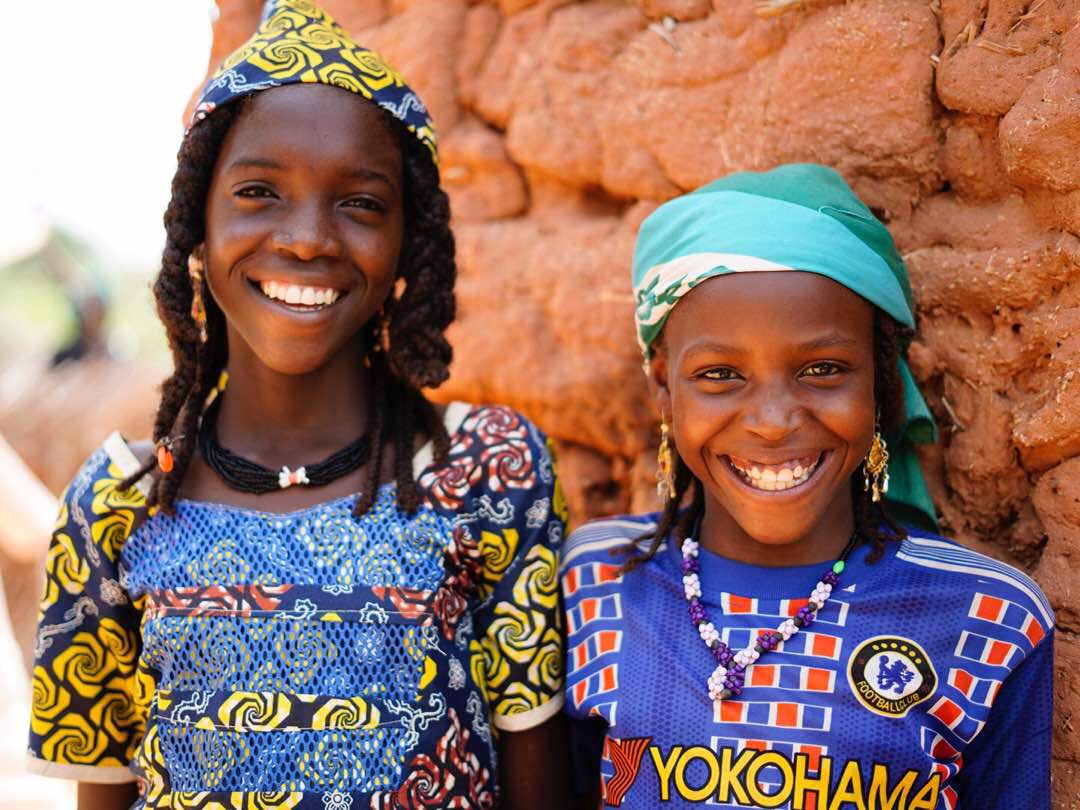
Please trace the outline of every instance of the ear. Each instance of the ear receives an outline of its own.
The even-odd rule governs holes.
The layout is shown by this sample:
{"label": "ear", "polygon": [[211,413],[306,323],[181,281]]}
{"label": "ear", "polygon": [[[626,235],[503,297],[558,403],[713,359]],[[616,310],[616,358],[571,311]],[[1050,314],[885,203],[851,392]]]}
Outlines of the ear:
{"label": "ear", "polygon": [[199,242],[191,251],[188,257],[188,271],[193,273],[197,270],[201,273],[205,275],[205,242]]}
{"label": "ear", "polygon": [[668,379],[668,363],[667,352],[663,346],[656,346],[653,354],[646,364],[647,384],[651,395],[659,411],[662,421],[670,424],[672,420],[672,412],[671,397]]}

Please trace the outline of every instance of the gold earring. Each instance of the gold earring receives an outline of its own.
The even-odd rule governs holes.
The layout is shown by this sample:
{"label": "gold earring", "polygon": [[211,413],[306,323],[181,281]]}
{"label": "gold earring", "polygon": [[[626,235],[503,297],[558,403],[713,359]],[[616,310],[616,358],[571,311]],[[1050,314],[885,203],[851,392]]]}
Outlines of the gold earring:
{"label": "gold earring", "polygon": [[204,279],[203,275],[204,265],[202,260],[193,253],[188,255],[188,264],[189,276],[193,292],[191,308],[191,316],[199,331],[199,338],[201,343],[205,343],[207,339],[206,323],[207,319],[205,306],[203,298],[203,289]]}
{"label": "gold earring", "polygon": [[661,500],[669,500],[675,498],[676,492],[674,479],[672,445],[670,437],[670,430],[666,422],[661,423],[661,436],[657,458],[657,493]]}
{"label": "gold earring", "polygon": [[872,502],[880,502],[882,496],[888,492],[889,478],[887,466],[889,457],[886,443],[880,432],[875,432],[870,450],[864,462],[864,491],[872,492]]}

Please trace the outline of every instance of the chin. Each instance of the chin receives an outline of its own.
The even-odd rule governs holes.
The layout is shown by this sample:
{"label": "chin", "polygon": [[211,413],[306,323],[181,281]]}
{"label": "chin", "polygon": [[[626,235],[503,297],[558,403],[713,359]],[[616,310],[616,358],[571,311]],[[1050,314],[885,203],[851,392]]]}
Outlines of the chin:
{"label": "chin", "polygon": [[281,343],[265,351],[256,350],[255,354],[261,363],[270,370],[279,374],[291,376],[301,376],[317,371],[329,363],[332,356],[325,352],[325,347],[312,347],[308,351],[301,345]]}
{"label": "chin", "polygon": [[733,509],[728,512],[746,534],[762,545],[777,547],[778,552],[785,546],[793,544],[805,538],[813,529],[816,524],[815,520],[801,520],[794,522],[777,515],[744,514],[745,510]]}

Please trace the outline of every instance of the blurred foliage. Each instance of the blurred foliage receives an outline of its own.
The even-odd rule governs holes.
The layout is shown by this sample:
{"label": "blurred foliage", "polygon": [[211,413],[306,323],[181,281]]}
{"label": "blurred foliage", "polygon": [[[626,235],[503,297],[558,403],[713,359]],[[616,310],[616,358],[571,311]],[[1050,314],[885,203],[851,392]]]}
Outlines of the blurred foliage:
{"label": "blurred foliage", "polygon": [[154,273],[152,268],[119,268],[105,266],[90,248],[76,238],[60,229],[53,229],[36,250],[0,268],[0,366],[4,367],[29,358],[47,358],[77,337],[79,307],[89,300],[96,299],[104,305],[106,342],[110,353],[121,359],[132,358],[154,361],[168,356],[164,335],[156,316],[150,287]]}

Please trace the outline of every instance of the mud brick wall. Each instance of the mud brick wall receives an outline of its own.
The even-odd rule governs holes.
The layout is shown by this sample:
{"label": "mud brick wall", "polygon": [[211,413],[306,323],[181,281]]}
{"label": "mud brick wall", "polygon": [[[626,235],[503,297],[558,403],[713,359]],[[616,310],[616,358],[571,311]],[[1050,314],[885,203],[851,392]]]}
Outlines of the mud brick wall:
{"label": "mud brick wall", "polygon": [[[451,194],[460,249],[460,318],[451,331],[458,359],[439,398],[500,401],[522,409],[557,439],[575,518],[650,506],[656,421],[646,393],[634,339],[628,271],[636,225],[657,203],[729,172],[802,159],[836,166],[891,229],[907,259],[919,304],[920,336],[910,355],[942,428],[943,440],[924,458],[947,533],[1032,572],[1054,601],[1059,621],[1055,786],[1057,809],[1077,807],[1080,794],[1080,72],[1080,0],[538,0],[325,0],[324,5],[359,41],[386,54],[428,101],[441,136],[443,181]],[[259,14],[259,0],[220,0],[213,63],[250,34]]]}

